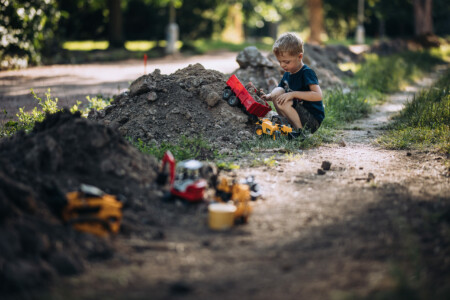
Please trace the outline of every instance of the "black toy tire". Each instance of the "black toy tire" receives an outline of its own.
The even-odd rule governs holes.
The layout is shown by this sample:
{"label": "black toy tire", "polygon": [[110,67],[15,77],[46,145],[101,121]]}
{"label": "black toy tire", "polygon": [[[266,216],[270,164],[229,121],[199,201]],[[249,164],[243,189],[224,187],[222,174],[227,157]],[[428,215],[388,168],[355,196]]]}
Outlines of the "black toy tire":
{"label": "black toy tire", "polygon": [[231,95],[233,96],[230,96],[228,100],[228,104],[233,107],[237,106],[240,102],[240,101],[235,95]]}
{"label": "black toy tire", "polygon": [[228,100],[233,94],[233,93],[230,87],[228,86],[224,88],[222,95],[222,99],[224,100]]}

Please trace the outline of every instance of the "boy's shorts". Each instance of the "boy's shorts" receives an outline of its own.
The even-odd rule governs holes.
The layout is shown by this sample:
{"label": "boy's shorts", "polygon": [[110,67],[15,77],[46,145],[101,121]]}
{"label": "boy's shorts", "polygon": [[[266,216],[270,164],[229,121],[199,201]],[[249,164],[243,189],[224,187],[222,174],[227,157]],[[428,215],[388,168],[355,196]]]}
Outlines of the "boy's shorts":
{"label": "boy's shorts", "polygon": [[295,108],[300,118],[303,129],[308,130],[312,133],[313,133],[319,129],[320,125],[320,124],[316,118],[305,108],[304,107],[301,102],[296,99],[294,99],[292,107]]}

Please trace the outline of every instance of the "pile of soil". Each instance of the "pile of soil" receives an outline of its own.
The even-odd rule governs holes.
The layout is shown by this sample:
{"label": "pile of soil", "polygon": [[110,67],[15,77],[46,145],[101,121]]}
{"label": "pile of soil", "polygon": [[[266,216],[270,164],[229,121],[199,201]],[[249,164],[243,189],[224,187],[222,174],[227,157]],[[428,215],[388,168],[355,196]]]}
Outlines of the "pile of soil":
{"label": "pile of soil", "polygon": [[[139,77],[129,86],[129,91],[116,96],[112,105],[101,111],[91,111],[88,117],[110,127],[117,128],[122,135],[135,141],[139,140],[157,145],[164,142],[175,143],[182,136],[193,138],[198,136],[204,138],[216,149],[231,151],[244,141],[248,140],[253,138],[253,128],[251,120],[241,109],[230,107],[227,102],[222,100],[222,92],[225,87],[228,76],[217,71],[205,69],[201,64],[195,64],[179,70],[172,74],[163,76],[157,68],[153,73]],[[283,72],[273,54],[266,57],[255,47],[248,47],[239,53],[236,59],[240,66],[234,73],[245,86],[250,81],[258,89],[268,92],[277,86]],[[320,47],[305,45],[305,62],[315,69],[323,89],[346,85],[339,79],[348,76],[337,67],[336,62],[351,60],[358,60],[357,56],[347,49],[335,48],[327,51]],[[330,51],[333,55],[334,62],[328,58]]]}
{"label": "pile of soil", "polygon": [[399,38],[391,40],[379,40],[374,43],[370,48],[369,52],[377,54],[381,56],[385,56],[407,51],[418,51],[431,48],[440,46],[441,42],[437,36],[430,34],[423,35],[410,39],[405,39]]}
{"label": "pile of soil", "polygon": [[122,135],[136,141],[140,140],[157,144],[164,142],[175,143],[182,135],[190,138],[202,137],[217,149],[227,148],[232,149],[245,140],[252,138],[252,127],[249,123],[249,117],[238,108],[229,106],[227,102],[222,99],[222,92],[226,85],[227,76],[217,71],[205,69],[201,64],[194,64],[169,75],[162,75],[158,69],[150,74],[139,77],[129,86],[129,91],[116,96],[112,105],[100,112],[92,111],[88,117],[110,127],[117,128]]}
{"label": "pile of soil", "polygon": [[138,225],[149,222],[149,212],[156,208],[163,193],[155,181],[159,164],[156,159],[141,153],[131,145],[115,130],[65,111],[47,117],[42,123],[38,123],[30,134],[20,132],[9,138],[0,141],[0,290],[14,291],[37,287],[59,275],[71,275],[81,272],[86,260],[97,260],[111,257],[114,252],[109,239],[100,239],[94,236],[77,232],[61,220],[61,210],[66,204],[65,193],[77,190],[82,183],[96,186],[107,193],[119,196],[124,203],[124,215],[121,233],[130,235],[137,233],[146,227]]}

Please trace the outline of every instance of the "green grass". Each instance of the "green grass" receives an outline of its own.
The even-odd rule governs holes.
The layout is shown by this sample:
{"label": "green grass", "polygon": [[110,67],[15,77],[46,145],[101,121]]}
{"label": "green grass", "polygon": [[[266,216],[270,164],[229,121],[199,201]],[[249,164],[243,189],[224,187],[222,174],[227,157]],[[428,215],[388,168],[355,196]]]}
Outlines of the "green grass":
{"label": "green grass", "polygon": [[177,161],[189,159],[210,160],[218,157],[217,151],[215,151],[207,141],[201,136],[189,138],[185,136],[181,136],[181,138],[177,141],[172,143],[164,142],[160,144],[152,143],[146,143],[140,139],[136,141],[130,140],[135,147],[142,152],[146,154],[152,155],[161,160],[166,151],[171,151],[174,157]]}
{"label": "green grass", "polygon": [[367,91],[360,90],[352,91],[345,93],[340,88],[335,90],[325,92],[324,103],[326,113],[326,117],[321,125],[328,128],[340,128],[353,121],[367,116],[371,111],[371,104],[373,104],[374,98],[369,96]]}
{"label": "green grass", "polygon": [[406,52],[384,57],[380,57],[374,54],[366,55],[366,62],[357,68],[354,84],[361,88],[372,90],[384,93],[392,93],[400,90],[406,85],[421,77],[426,73],[431,71],[434,66],[440,63],[444,63],[443,57],[447,55],[436,50],[428,50],[426,51]]}
{"label": "green grass", "polygon": [[83,41],[67,41],[63,43],[62,48],[71,51],[85,51],[102,50],[106,50],[109,46],[109,42],[107,41],[100,41],[87,40]]}
{"label": "green grass", "polygon": [[450,154],[450,96],[449,92],[450,84],[450,69],[445,74],[432,88],[419,92],[412,100],[407,103],[405,107],[394,119],[394,122],[386,129],[391,129],[388,133],[377,139],[377,143],[389,149],[413,149],[422,150],[429,149],[445,153]]}

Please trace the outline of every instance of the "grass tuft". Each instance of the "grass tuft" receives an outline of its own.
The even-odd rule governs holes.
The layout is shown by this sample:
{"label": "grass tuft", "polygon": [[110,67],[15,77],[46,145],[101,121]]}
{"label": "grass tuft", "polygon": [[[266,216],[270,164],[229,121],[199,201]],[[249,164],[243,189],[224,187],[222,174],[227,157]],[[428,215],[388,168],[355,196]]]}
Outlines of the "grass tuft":
{"label": "grass tuft", "polygon": [[431,149],[450,154],[450,96],[449,92],[450,84],[450,69],[445,74],[432,88],[419,92],[413,99],[406,104],[404,109],[394,118],[394,122],[388,127],[390,131],[385,135],[377,139],[377,143],[389,149],[415,149],[420,150]]}

